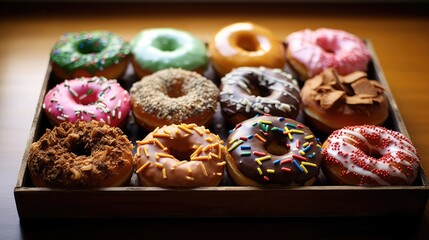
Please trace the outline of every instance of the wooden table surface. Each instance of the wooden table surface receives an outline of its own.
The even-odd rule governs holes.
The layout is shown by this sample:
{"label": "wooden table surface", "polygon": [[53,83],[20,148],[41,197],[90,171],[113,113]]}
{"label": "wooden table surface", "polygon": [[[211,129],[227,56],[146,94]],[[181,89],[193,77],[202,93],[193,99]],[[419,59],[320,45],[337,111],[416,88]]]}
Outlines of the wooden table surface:
{"label": "wooden table surface", "polygon": [[[175,27],[190,31],[207,42],[221,26],[240,21],[252,21],[270,28],[281,40],[291,32],[307,28],[329,27],[346,30],[372,42],[412,140],[420,153],[424,170],[429,174],[429,107],[428,65],[429,61],[429,15],[421,6],[397,5],[392,6],[372,5],[306,5],[270,4],[241,6],[227,3],[214,5],[162,5],[134,4],[99,4],[22,5],[0,5],[0,176],[0,239],[80,237],[101,236],[109,237],[126,236],[134,237],[161,236],[177,236],[190,237],[197,233],[203,238],[215,238],[224,237],[226,232],[234,230],[237,237],[246,232],[260,238],[277,234],[306,237],[317,236],[327,239],[350,237],[356,239],[391,239],[397,237],[427,237],[429,214],[428,207],[422,219],[412,220],[405,219],[392,223],[391,228],[387,228],[388,219],[325,218],[319,219],[208,219],[200,220],[196,219],[116,220],[96,220],[28,223],[19,221],[13,195],[14,188],[40,91],[48,63],[51,47],[60,35],[66,32],[101,29],[111,30],[129,41],[140,29],[152,27]],[[210,234],[202,231],[215,231]]]}

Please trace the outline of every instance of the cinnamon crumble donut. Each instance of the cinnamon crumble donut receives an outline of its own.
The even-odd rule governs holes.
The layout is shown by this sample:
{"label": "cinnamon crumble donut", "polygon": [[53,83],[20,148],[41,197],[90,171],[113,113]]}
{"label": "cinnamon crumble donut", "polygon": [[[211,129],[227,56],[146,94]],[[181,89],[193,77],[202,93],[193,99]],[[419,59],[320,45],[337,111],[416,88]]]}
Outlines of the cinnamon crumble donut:
{"label": "cinnamon crumble donut", "polygon": [[89,187],[105,187],[122,186],[128,184],[133,171],[133,156],[132,152],[133,146],[121,129],[96,121],[78,121],[75,123],[64,122],[51,130],[47,129],[45,134],[36,142],[32,144],[29,152],[28,163],[28,167],[33,184],[38,187],[82,188]]}
{"label": "cinnamon crumble donut", "polygon": [[215,84],[210,80],[195,72],[179,69],[171,68],[158,71],[151,75],[145,77],[141,80],[133,84],[130,90],[132,111],[136,121],[144,130],[151,131],[157,127],[161,127],[165,125],[185,123],[194,123],[200,126],[206,126],[210,124],[217,106],[219,96],[219,90]]}

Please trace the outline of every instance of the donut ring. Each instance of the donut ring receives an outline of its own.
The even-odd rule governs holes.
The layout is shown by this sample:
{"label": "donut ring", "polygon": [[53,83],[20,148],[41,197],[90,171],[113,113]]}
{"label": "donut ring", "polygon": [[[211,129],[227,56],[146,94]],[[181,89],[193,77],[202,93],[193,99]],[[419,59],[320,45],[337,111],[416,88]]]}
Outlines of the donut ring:
{"label": "donut ring", "polygon": [[74,123],[78,120],[87,121],[94,120],[107,123],[112,126],[124,126],[126,122],[130,108],[130,97],[128,92],[124,89],[114,80],[109,80],[103,77],[98,77],[86,78],[82,77],[77,79],[67,80],[57,85],[49,91],[46,95],[42,106],[50,121],[54,126],[66,121]]}
{"label": "donut ring", "polygon": [[172,68],[180,68],[201,73],[205,70],[208,60],[207,52],[205,44],[196,37],[187,32],[181,30],[170,28],[156,28],[152,29],[147,29],[142,31],[130,42],[132,55],[132,64],[138,76],[142,77],[163,69]]}
{"label": "donut ring", "polygon": [[134,83],[130,89],[132,110],[136,121],[142,128],[151,131],[157,127],[165,125],[185,123],[195,123],[200,126],[204,125],[207,126],[210,124],[217,107],[218,101],[219,90],[213,82],[197,73],[180,69],[164,69],[145,77],[140,81]]}
{"label": "donut ring", "polygon": [[258,186],[270,184],[291,185],[312,185],[317,179],[322,160],[321,147],[318,141],[309,128],[294,120],[281,117],[267,116],[259,116],[247,120],[236,126],[228,137],[227,148],[227,169],[234,182],[239,185],[250,186]]}
{"label": "donut ring", "polygon": [[293,79],[291,75],[279,69],[270,69],[263,67],[238,67],[221,79],[221,85],[220,100],[222,112],[228,122],[234,126],[239,123],[258,114],[268,114],[295,119],[299,112],[301,99],[299,93],[300,89],[297,81]]}
{"label": "donut ring", "polygon": [[215,186],[219,184],[223,177],[225,161],[224,162],[225,152],[222,141],[217,135],[210,133],[209,129],[192,124],[172,124],[155,130],[147,135],[142,141],[137,141],[137,152],[135,156],[136,170],[140,185],[145,186],[172,187],[188,187]]}
{"label": "donut ring", "polygon": [[378,126],[365,125],[359,126],[350,126],[334,131],[323,144],[323,150],[324,162],[322,167],[325,174],[333,183],[347,185],[379,186],[390,185],[411,185],[415,180],[417,176],[420,160],[417,151],[408,138],[401,133]]}
{"label": "donut ring", "polygon": [[130,52],[130,48],[128,44],[117,35],[111,32],[105,31],[93,31],[91,32],[81,32],[67,33],[61,36],[54,46],[51,52],[50,58],[53,72],[60,78],[67,79],[82,77],[103,76],[110,79],[119,79],[124,73],[128,64],[128,56]]}
{"label": "donut ring", "polygon": [[248,22],[242,22],[226,26],[216,33],[209,44],[209,53],[214,67],[220,78],[235,68],[243,66],[251,66],[255,67],[264,66],[270,68],[283,68],[286,61],[284,47],[278,40],[274,34],[264,27]]}
{"label": "donut ring", "polygon": [[302,101],[302,108],[309,126],[314,126],[314,128],[326,134],[330,134],[334,130],[339,129],[345,126],[349,126],[366,124],[371,125],[381,125],[385,122],[389,115],[388,106],[388,101],[385,95],[383,86],[375,80],[369,80],[367,74],[364,72],[357,71],[344,76],[339,75],[334,69],[326,69],[320,74],[312,78],[305,81],[300,93]]}
{"label": "donut ring", "polygon": [[297,72],[301,80],[305,80],[318,74],[328,68],[332,68],[342,75],[346,75],[356,71],[367,71],[368,63],[371,58],[369,51],[365,44],[361,39],[354,35],[345,31],[325,28],[321,28],[314,31],[307,29],[290,34],[285,41],[287,45],[286,56],[293,69]]}
{"label": "donut ring", "polygon": [[65,122],[55,127],[51,130],[47,129],[45,134],[36,142],[32,143],[29,152],[28,163],[28,167],[33,184],[38,187],[82,188],[89,187],[104,187],[123,186],[128,184],[133,172],[133,146],[126,136],[119,128],[111,127],[100,122],[92,121],[88,122],[78,121],[74,123]]}

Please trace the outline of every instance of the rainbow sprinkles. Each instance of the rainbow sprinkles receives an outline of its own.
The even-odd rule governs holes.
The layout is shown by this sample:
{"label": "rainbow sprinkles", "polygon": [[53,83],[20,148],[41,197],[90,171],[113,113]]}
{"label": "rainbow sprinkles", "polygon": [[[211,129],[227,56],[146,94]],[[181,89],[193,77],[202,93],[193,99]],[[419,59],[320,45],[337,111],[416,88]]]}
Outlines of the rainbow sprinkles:
{"label": "rainbow sprinkles", "polygon": [[[230,170],[234,169],[239,171],[243,175],[256,183],[255,185],[275,184],[288,185],[292,184],[297,185],[307,185],[313,183],[317,178],[322,159],[320,142],[314,135],[309,128],[294,120],[282,117],[271,116],[266,114],[262,116],[257,116],[241,123],[231,130],[227,142],[227,148],[230,158],[228,158]],[[233,171],[229,171],[234,181],[238,176]]]}

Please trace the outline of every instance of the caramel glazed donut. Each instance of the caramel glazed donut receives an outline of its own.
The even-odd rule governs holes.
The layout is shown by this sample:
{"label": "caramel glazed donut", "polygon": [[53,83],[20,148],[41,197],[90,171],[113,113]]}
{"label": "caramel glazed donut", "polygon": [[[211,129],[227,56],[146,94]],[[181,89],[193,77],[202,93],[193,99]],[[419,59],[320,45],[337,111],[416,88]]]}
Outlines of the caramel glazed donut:
{"label": "caramel glazed donut", "polygon": [[155,130],[147,135],[142,141],[137,141],[137,151],[135,156],[136,170],[140,185],[145,186],[172,187],[190,187],[215,186],[219,184],[223,177],[225,161],[225,151],[222,140],[203,126],[198,126],[195,124],[172,124]]}
{"label": "caramel glazed donut", "polygon": [[408,138],[401,133],[378,126],[368,125],[360,125],[358,126],[350,126],[334,131],[323,144],[323,154],[325,160],[322,167],[325,174],[334,184],[374,186],[403,185],[411,185],[417,177],[420,160],[417,151]]}
{"label": "caramel glazed donut", "polygon": [[136,121],[144,130],[151,131],[157,127],[161,127],[165,125],[185,123],[194,123],[200,126],[207,126],[210,124],[217,107],[219,95],[219,90],[215,84],[210,80],[195,72],[179,69],[172,68],[158,71],[151,75],[145,77],[140,81],[134,83],[130,90],[132,111]]}
{"label": "caramel glazed donut", "polygon": [[128,185],[133,172],[133,146],[121,129],[115,127],[111,127],[105,123],[94,121],[82,121],[78,120],[76,123],[64,122],[52,129],[47,129],[45,134],[36,142],[32,143],[29,152],[28,163],[28,167],[33,184],[37,187],[83,188],[88,187],[110,187]]}
{"label": "caramel glazed donut", "polygon": [[313,134],[309,128],[298,122],[291,119],[286,119],[282,117],[266,116],[259,116],[247,120],[237,125],[232,131],[227,140],[227,169],[234,182],[239,185],[250,186],[273,185],[311,185],[317,180],[319,171],[322,161],[321,146],[318,140]]}
{"label": "caramel glazed donut", "polygon": [[300,95],[300,89],[296,80],[292,78],[291,74],[284,72],[280,69],[273,69],[262,67],[241,67],[235,69],[222,78],[220,100],[222,112],[225,118],[230,124],[235,125],[258,114],[267,114],[294,119],[296,118],[299,112],[301,100]]}

